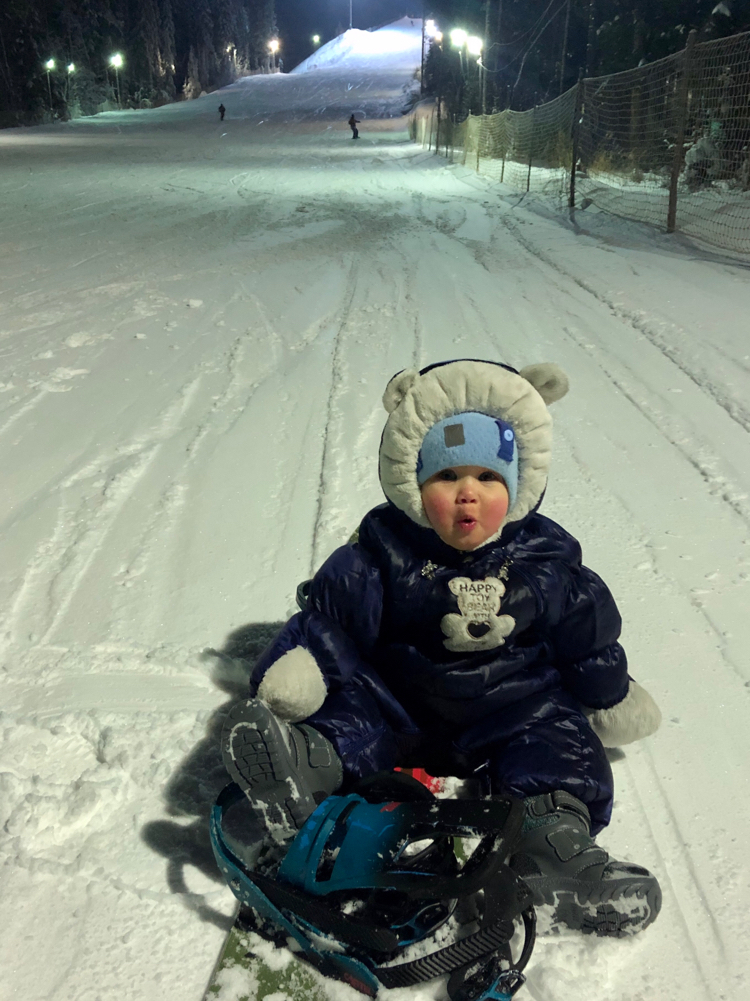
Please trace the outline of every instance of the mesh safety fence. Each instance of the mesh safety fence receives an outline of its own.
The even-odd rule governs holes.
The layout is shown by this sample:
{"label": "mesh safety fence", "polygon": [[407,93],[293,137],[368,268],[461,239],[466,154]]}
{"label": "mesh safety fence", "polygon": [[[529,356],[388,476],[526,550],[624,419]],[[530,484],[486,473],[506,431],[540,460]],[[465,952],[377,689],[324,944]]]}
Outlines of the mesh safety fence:
{"label": "mesh safety fence", "polygon": [[567,199],[572,148],[572,130],[576,93],[575,87],[554,101],[523,112],[507,110],[497,114],[481,116],[469,116],[458,124],[445,115],[438,116],[436,109],[422,105],[415,112],[412,129],[412,137],[424,146],[446,155],[450,161],[469,165],[480,174],[522,190],[550,193],[562,199]]}
{"label": "mesh safety fence", "polygon": [[686,118],[687,148],[679,193],[677,216],[678,228],[686,234],[699,236],[709,243],[750,254],[750,32],[744,34],[696,46],[687,69],[688,98]]}
{"label": "mesh safety fence", "polygon": [[583,80],[582,114],[579,127],[577,192],[581,198],[588,198],[600,208],[624,217],[666,227],[669,207],[669,188],[678,128],[678,113],[682,59],[681,53],[640,68],[608,77]]}
{"label": "mesh safety fence", "polygon": [[750,254],[750,36],[749,32],[724,39],[687,46],[682,52],[642,67],[606,77],[585,79],[557,99],[525,112],[507,111],[453,122],[433,106],[419,106],[412,121],[412,136],[422,145],[518,190],[547,193],[563,204],[591,205],[614,214],[669,230],[676,229],[709,244],[743,254]]}

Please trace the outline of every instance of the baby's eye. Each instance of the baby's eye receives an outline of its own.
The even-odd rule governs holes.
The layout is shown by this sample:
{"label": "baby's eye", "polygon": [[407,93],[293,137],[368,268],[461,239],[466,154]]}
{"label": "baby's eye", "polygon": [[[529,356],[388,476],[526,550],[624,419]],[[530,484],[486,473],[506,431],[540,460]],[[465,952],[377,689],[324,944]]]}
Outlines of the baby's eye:
{"label": "baby's eye", "polygon": [[489,481],[498,481],[501,479],[499,475],[493,471],[489,470],[484,470],[480,475],[478,480],[486,482]]}
{"label": "baby's eye", "polygon": [[438,479],[442,481],[446,481],[455,482],[457,479],[457,475],[453,469],[448,468],[441,471],[438,475]]}

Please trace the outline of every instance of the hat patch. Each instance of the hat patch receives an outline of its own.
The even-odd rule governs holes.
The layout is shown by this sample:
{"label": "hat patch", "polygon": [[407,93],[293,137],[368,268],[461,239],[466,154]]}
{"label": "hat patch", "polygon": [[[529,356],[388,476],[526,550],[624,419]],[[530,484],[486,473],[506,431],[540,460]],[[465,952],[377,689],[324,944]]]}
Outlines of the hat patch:
{"label": "hat patch", "polygon": [[458,423],[447,425],[444,429],[444,435],[445,445],[450,448],[465,445],[465,437],[463,424]]}
{"label": "hat patch", "polygon": [[498,450],[498,457],[505,462],[509,462],[513,461],[515,436],[511,427],[501,420],[497,419],[496,422],[500,431],[500,446]]}

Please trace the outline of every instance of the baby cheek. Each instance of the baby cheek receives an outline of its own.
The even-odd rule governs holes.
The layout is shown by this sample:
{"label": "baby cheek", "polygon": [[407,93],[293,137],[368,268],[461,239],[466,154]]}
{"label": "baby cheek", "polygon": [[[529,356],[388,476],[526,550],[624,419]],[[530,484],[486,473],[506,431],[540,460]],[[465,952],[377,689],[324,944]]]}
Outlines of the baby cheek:
{"label": "baby cheek", "polygon": [[498,524],[503,520],[507,513],[509,505],[509,500],[507,494],[504,494],[495,498],[490,502],[489,509],[490,518]]}
{"label": "baby cheek", "polygon": [[423,491],[423,504],[427,517],[431,524],[442,524],[450,515],[452,508],[451,500],[440,492],[435,490]]}

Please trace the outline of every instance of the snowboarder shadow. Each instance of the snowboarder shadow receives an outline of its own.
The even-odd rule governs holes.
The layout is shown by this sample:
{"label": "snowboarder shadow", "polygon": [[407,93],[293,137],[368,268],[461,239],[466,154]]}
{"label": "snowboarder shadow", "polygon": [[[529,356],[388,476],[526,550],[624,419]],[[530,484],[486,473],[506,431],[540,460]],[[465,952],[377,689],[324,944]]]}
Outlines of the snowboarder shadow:
{"label": "snowboarder shadow", "polygon": [[[171,893],[182,895],[188,907],[202,919],[228,931],[233,919],[207,904],[203,894],[189,890],[185,872],[186,866],[192,866],[219,885],[225,882],[216,864],[210,844],[208,826],[210,811],[219,793],[230,780],[221,760],[220,739],[224,719],[235,703],[247,698],[249,676],[255,661],[284,623],[278,622],[248,624],[237,629],[228,636],[222,649],[205,649],[201,657],[205,661],[213,661],[212,681],[231,698],[212,713],[207,723],[205,735],[187,755],[166,785],[164,795],[167,812],[178,820],[153,820],[142,827],[141,837],[152,850],[167,860],[167,883]],[[252,822],[238,813],[237,822]],[[194,818],[188,824],[184,818]]]}

